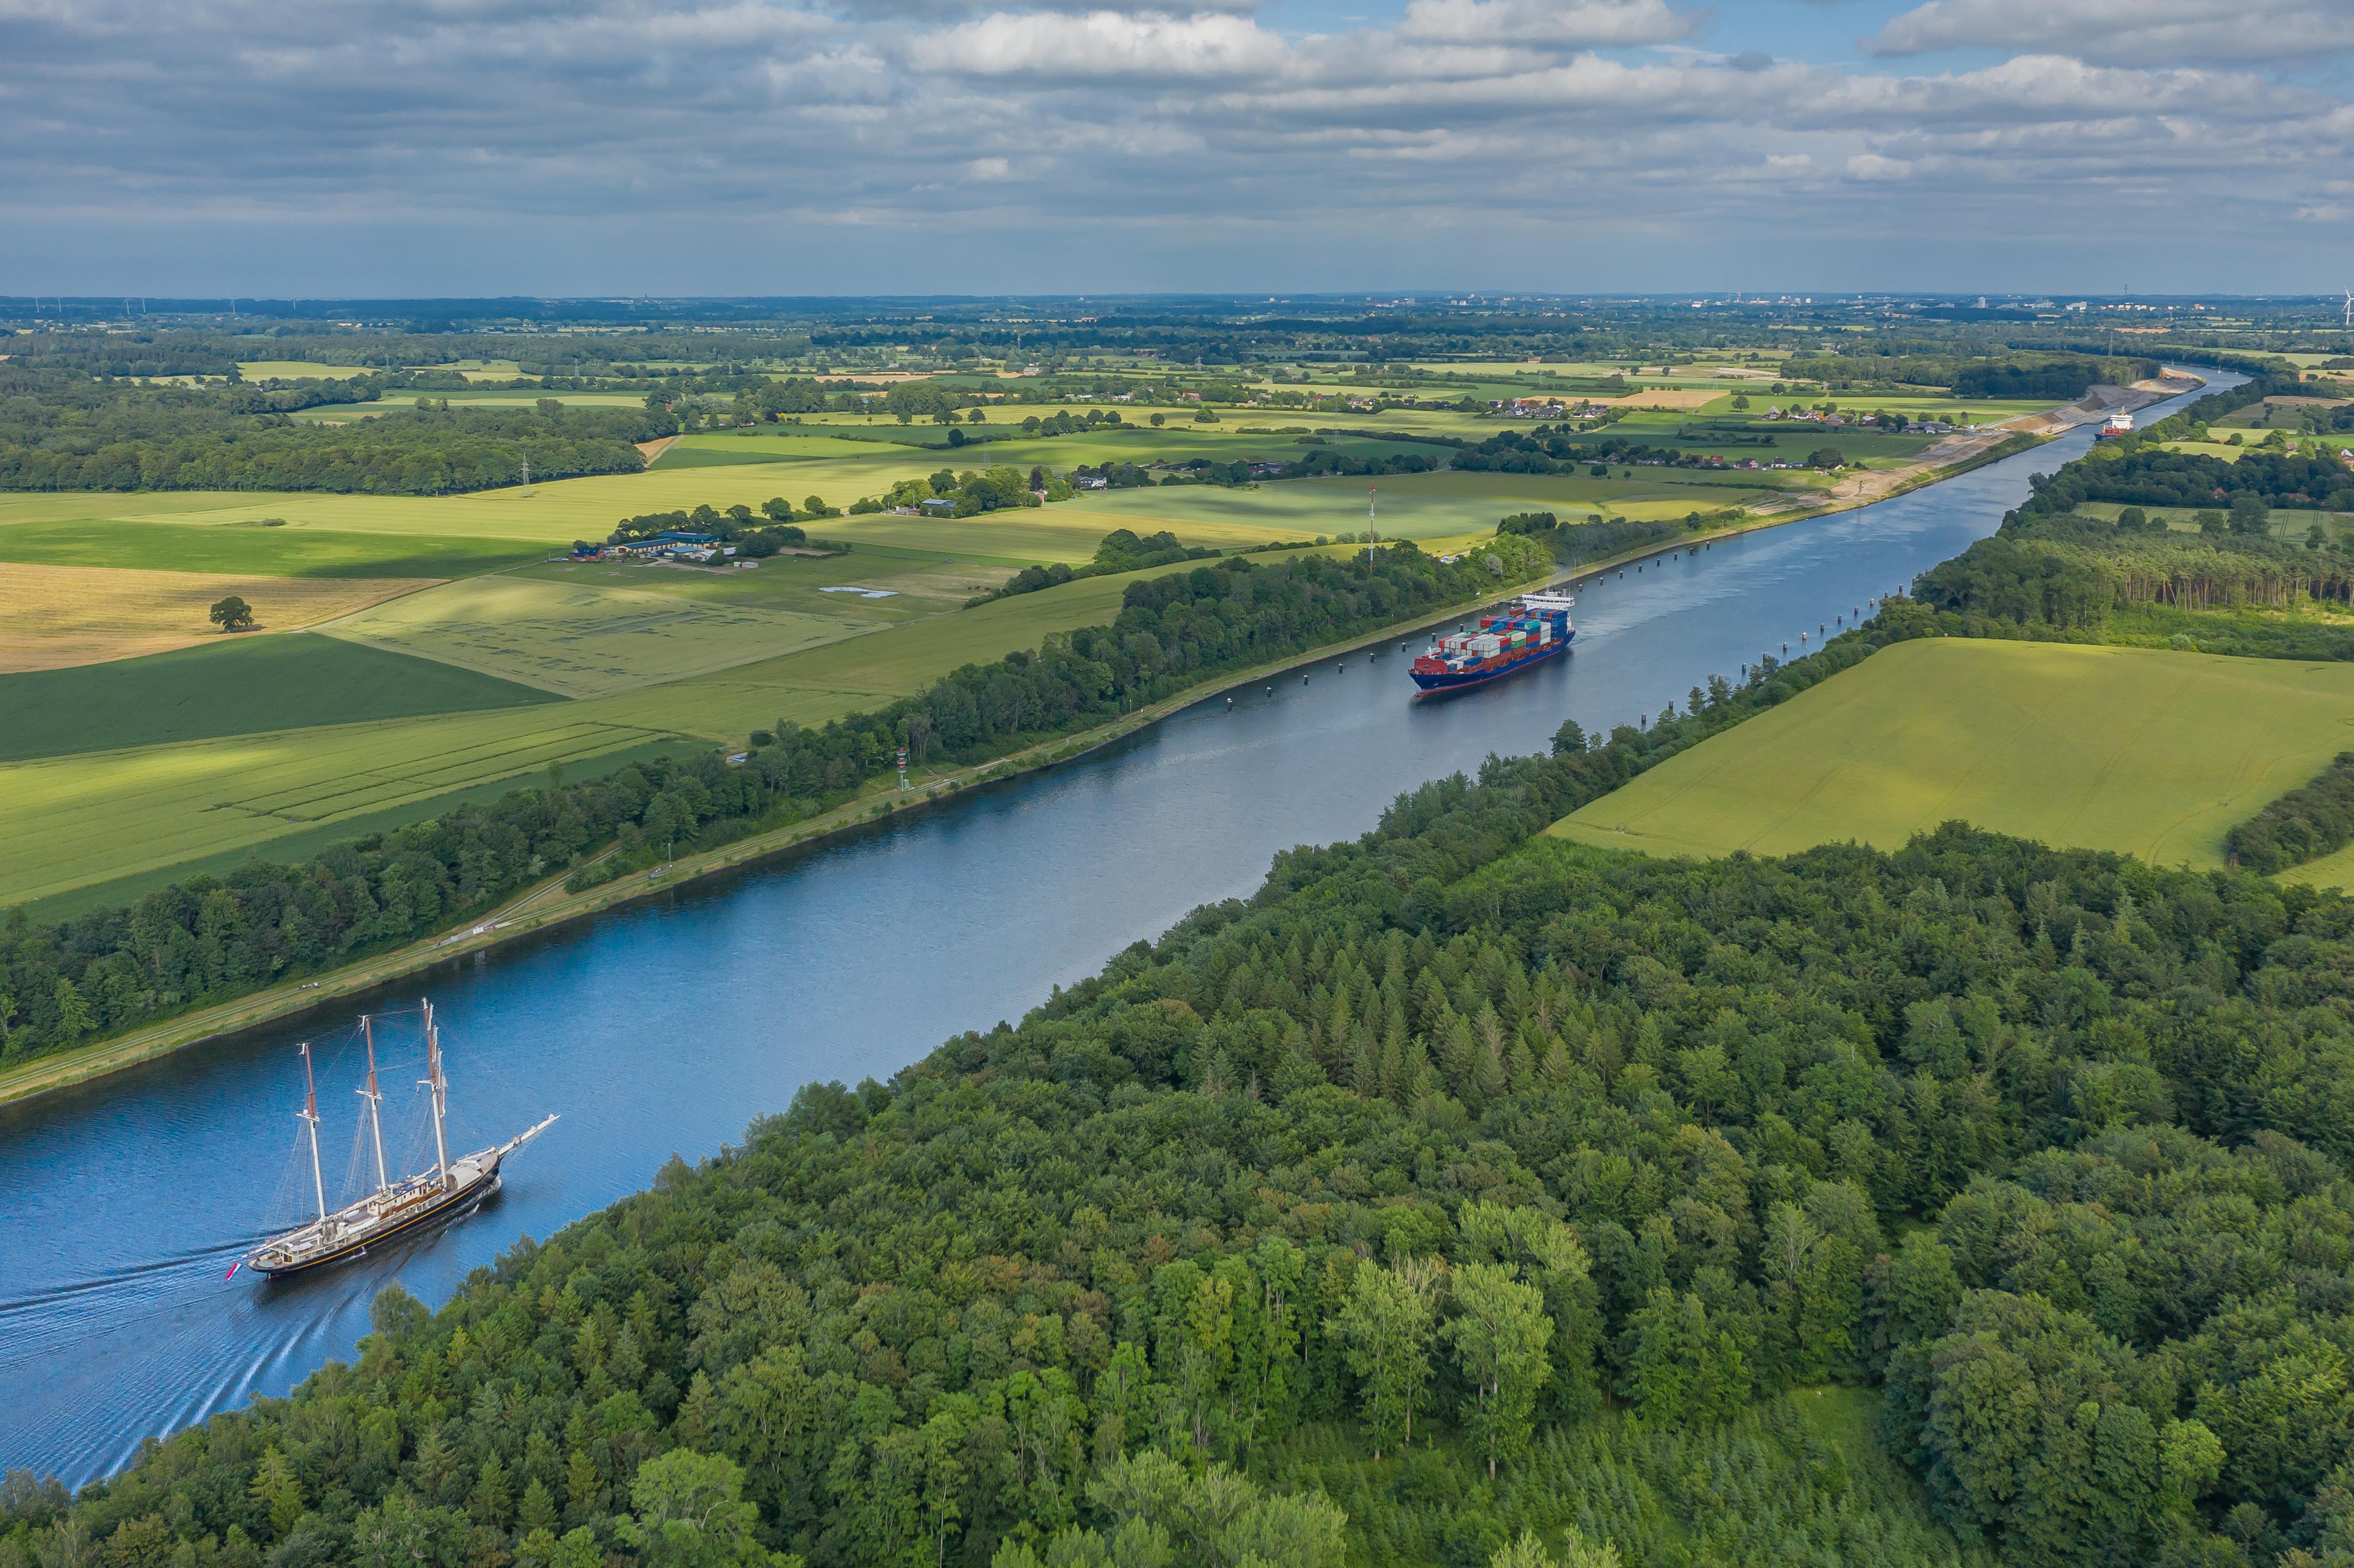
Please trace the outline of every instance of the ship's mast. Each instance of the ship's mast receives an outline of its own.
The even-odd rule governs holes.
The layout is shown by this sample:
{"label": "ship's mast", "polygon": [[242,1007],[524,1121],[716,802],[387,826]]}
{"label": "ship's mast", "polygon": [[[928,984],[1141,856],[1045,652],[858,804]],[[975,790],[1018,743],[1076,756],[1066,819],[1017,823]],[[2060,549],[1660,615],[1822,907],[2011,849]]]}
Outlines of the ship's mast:
{"label": "ship's mast", "polygon": [[315,1102],[315,1088],[310,1044],[306,1041],[299,1047],[304,1062],[306,1080],[306,1107],[300,1116],[307,1124],[320,1221],[323,1224],[327,1217],[318,1144],[318,1128],[320,1119]]}
{"label": "ship's mast", "polygon": [[366,1046],[368,1072],[366,1087],[359,1093],[367,1102],[376,1169],[378,1173],[378,1192],[387,1190],[388,1182],[382,1145],[379,1112],[380,1097],[373,1053],[372,1020],[364,1014],[360,1020]]}
{"label": "ship's mast", "polygon": [[429,1087],[433,1118],[437,1154],[437,1189],[447,1189],[447,1161],[443,1126],[447,1085],[443,1075],[438,1042],[438,1029],[433,1021],[431,1003],[424,1003],[429,1059],[429,1078],[424,1081]]}

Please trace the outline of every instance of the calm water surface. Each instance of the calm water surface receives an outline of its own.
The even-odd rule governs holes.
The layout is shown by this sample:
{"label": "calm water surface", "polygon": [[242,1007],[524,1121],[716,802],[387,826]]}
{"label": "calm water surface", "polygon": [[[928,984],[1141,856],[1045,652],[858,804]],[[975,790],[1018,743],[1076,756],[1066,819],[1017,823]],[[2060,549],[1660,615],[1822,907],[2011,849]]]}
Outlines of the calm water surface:
{"label": "calm water surface", "polygon": [[1809,633],[1983,537],[2028,493],[2028,477],[2082,453],[2090,432],[1874,507],[1730,540],[1581,588],[1574,653],[1514,680],[1437,703],[1415,704],[1397,644],[1210,700],[1092,757],[552,935],[445,965],[349,1007],[380,1014],[388,1155],[409,1170],[431,1154],[422,1118],[418,999],[434,999],[448,1048],[452,1150],[500,1140],[553,1109],[563,1118],[509,1167],[506,1191],[470,1220],[323,1276],[276,1285],[224,1274],[255,1239],[302,1217],[311,1180],[300,1146],[298,1040],[316,1041],[329,1199],[358,1193],[361,1057],[345,1012],[217,1042],[0,1116],[0,1460],[81,1481],[122,1466],[140,1442],[260,1394],[281,1394],[326,1360],[351,1354],[375,1292],[395,1279],[434,1305],[523,1233],[541,1236],[647,1183],[668,1156],[704,1157],[810,1081],[888,1075],[952,1033],[1012,1019],[1203,902],[1251,893],[1278,849],[1362,833],[1399,792],[1500,754],[1541,750],[1564,717],[1606,731]]}

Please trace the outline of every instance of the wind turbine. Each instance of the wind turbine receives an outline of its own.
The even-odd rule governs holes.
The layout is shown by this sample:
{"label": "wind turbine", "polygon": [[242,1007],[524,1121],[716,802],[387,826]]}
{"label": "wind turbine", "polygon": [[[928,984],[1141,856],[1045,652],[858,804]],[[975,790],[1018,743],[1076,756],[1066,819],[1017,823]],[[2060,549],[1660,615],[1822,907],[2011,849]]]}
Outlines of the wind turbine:
{"label": "wind turbine", "polygon": [[2344,291],[2346,299],[2345,314],[2345,325],[2349,328],[2354,328],[2354,290],[2349,290]]}

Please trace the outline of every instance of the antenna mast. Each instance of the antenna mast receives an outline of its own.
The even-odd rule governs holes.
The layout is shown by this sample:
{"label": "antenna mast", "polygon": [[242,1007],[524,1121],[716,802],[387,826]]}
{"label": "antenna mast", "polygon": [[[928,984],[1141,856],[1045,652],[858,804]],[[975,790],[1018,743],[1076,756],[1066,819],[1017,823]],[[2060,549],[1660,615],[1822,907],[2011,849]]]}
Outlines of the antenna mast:
{"label": "antenna mast", "polygon": [[300,1047],[305,1068],[306,1085],[306,1107],[298,1116],[307,1123],[320,1223],[324,1224],[328,1213],[324,1199],[318,1143],[318,1128],[320,1119],[315,1102],[315,1088],[310,1044],[304,1041]]}
{"label": "antenna mast", "polygon": [[447,1159],[442,1119],[445,1108],[447,1084],[443,1075],[438,1040],[438,1028],[433,1020],[431,1003],[424,1003],[426,1022],[425,1029],[429,1055],[429,1078],[422,1081],[429,1087],[437,1154],[437,1189],[447,1189]]}
{"label": "antenna mast", "polygon": [[367,1102],[376,1163],[378,1175],[378,1192],[382,1192],[389,1187],[382,1146],[379,1112],[380,1097],[373,1052],[372,1020],[365,1014],[360,1020],[366,1046],[368,1072],[366,1087],[359,1092]]}
{"label": "antenna mast", "polygon": [[1373,525],[1375,517],[1375,486],[1369,482],[1368,496],[1368,564],[1373,563],[1375,542],[1377,535]]}

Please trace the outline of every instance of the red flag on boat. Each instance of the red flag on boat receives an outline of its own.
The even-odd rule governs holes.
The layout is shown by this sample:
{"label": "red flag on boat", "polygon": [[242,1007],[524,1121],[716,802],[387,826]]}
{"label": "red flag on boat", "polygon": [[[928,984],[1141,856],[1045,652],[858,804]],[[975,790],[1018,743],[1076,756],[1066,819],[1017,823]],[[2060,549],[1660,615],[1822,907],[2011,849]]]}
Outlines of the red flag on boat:
{"label": "red flag on boat", "polygon": [[225,1279],[233,1280],[235,1274],[241,1266],[242,1258],[234,1262]]}

